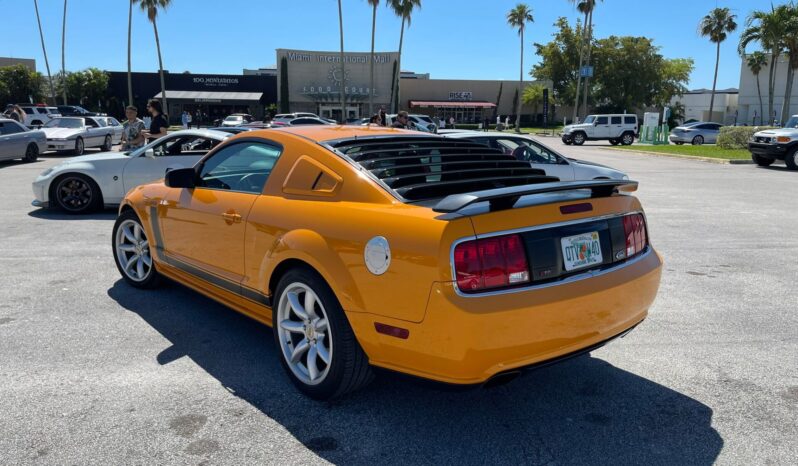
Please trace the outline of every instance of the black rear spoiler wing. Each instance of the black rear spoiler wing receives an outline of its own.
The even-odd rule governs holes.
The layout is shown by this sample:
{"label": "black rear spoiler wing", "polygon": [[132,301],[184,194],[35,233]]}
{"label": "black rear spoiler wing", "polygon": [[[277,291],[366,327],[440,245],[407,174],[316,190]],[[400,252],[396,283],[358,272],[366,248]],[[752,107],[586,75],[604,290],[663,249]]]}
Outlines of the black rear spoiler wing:
{"label": "black rear spoiler wing", "polygon": [[588,181],[552,182],[501,188],[450,195],[444,198],[433,207],[434,212],[445,213],[450,213],[458,211],[472,204],[486,201],[490,202],[491,209],[511,208],[522,196],[547,193],[587,189],[591,189],[591,198],[608,197],[619,192],[634,192],[639,184],[635,181],[623,180],[590,180]]}

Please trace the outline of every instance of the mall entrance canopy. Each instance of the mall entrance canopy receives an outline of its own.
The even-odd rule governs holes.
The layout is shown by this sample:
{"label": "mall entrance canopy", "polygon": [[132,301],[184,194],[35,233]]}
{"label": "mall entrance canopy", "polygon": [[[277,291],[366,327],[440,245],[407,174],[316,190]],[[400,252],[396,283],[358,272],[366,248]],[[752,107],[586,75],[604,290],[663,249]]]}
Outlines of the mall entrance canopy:
{"label": "mall entrance canopy", "polygon": [[[169,107],[168,113],[171,117],[175,117],[187,110],[193,114],[199,110],[208,115],[210,121],[228,116],[233,113],[247,113],[252,114],[258,118],[262,117],[264,108],[261,102],[263,92],[235,92],[213,91],[191,91],[167,90],[166,95]],[[161,91],[155,95],[153,99],[161,99]]]}
{"label": "mall entrance canopy", "polygon": [[457,123],[482,123],[487,115],[492,117],[492,109],[497,108],[494,103],[487,102],[465,101],[410,101],[411,112],[426,114],[430,116],[437,116],[447,122],[450,117],[454,117]]}

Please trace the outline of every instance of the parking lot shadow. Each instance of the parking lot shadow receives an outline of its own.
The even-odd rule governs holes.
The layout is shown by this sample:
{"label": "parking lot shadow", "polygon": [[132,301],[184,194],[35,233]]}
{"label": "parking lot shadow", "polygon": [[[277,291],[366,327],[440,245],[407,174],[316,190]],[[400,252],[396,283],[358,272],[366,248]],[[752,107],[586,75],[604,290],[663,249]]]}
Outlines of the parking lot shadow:
{"label": "parking lot shadow", "polygon": [[76,215],[66,213],[62,211],[51,208],[36,208],[28,212],[28,215],[35,218],[49,220],[57,220],[61,221],[66,220],[115,220],[117,216],[117,209],[105,209],[88,214],[80,214]]}
{"label": "parking lot shadow", "polygon": [[323,458],[334,463],[361,464],[383,463],[406,464],[676,464],[709,465],[715,461],[724,442],[711,425],[713,410],[690,397],[588,355],[530,373],[505,386],[465,391],[444,391],[391,374],[382,374],[373,384],[343,400],[332,403],[315,402],[299,394],[289,382],[280,365],[270,329],[175,283],[147,293],[133,288],[119,280],[107,294],[125,308],[137,314],[173,344],[156,357],[162,365],[187,356],[231,392],[286,428],[294,437]]}

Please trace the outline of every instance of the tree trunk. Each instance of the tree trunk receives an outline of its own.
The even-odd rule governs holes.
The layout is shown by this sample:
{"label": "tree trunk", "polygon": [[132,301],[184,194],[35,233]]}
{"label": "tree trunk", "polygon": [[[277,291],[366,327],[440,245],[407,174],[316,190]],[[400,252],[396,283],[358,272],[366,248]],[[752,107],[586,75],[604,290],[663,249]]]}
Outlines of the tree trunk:
{"label": "tree trunk", "polygon": [[38,5],[38,1],[34,0],[35,10],[39,29],[42,48],[45,61],[48,78],[49,82],[50,92],[50,96],[52,104],[55,105],[57,104],[55,96],[55,92],[46,51],[45,43],[44,41],[39,12]]}
{"label": "tree trunk", "polygon": [[167,124],[169,121],[169,111],[168,107],[165,83],[160,44],[156,21],[154,19],[152,22],[154,30],[155,37],[159,63],[159,69],[161,89],[163,113],[167,120]]}
{"label": "tree trunk", "polygon": [[67,4],[67,0],[64,0],[64,5],[62,25],[62,45],[61,49],[62,69],[62,90],[63,104],[68,106],[66,87],[65,57],[65,38],[66,20]]}
{"label": "tree trunk", "polygon": [[[587,46],[586,66],[590,66],[591,55],[592,51],[592,16],[593,12],[591,8],[588,15],[587,36],[587,41],[586,48]],[[589,85],[590,77],[586,75],[584,82],[583,107],[584,115],[587,116],[588,112],[588,103]]]}
{"label": "tree trunk", "polygon": [[580,50],[579,65],[577,73],[577,80],[573,113],[572,123],[575,123],[578,115],[579,100],[581,83],[581,70],[583,66],[584,60],[584,53],[586,45],[587,22],[588,18],[588,12],[585,12],[585,19],[583,24],[582,37],[582,41],[580,45]]}
{"label": "tree trunk", "polygon": [[520,32],[521,46],[520,65],[519,88],[518,93],[519,97],[516,106],[516,112],[515,133],[521,133],[520,126],[521,115],[523,88],[523,75],[524,67],[523,69],[524,47],[524,27],[521,25]]}
{"label": "tree trunk", "polygon": [[128,34],[127,61],[127,74],[128,96],[128,106],[133,105],[132,79],[131,54],[131,50],[132,18],[132,14],[133,4],[132,0],[129,4]]}
{"label": "tree trunk", "polygon": [[392,100],[391,104],[392,108],[392,113],[396,114],[399,110],[400,96],[400,87],[401,65],[403,42],[403,36],[405,25],[405,18],[403,16],[401,26],[399,48],[399,53],[395,81],[395,99],[392,95]]}
{"label": "tree trunk", "polygon": [[775,88],[776,72],[778,61],[778,54],[772,52],[771,59],[771,64],[769,72],[768,92],[768,108],[767,125],[773,124],[774,116],[774,96]]}
{"label": "tree trunk", "polygon": [[369,108],[369,117],[374,116],[374,98],[374,80],[375,38],[376,22],[377,4],[373,5],[372,26],[371,49],[370,63],[370,67]]}
{"label": "tree trunk", "polygon": [[787,79],[785,91],[785,98],[783,103],[780,121],[780,125],[783,126],[785,122],[789,119],[790,115],[791,94],[792,90],[794,77],[793,58],[791,56],[788,60]]}
{"label": "tree trunk", "polygon": [[342,7],[341,0],[338,0],[339,25],[340,37],[340,50],[341,72],[340,97],[341,107],[341,122],[343,125],[346,121],[346,110],[345,91],[346,81],[344,53],[344,36],[342,16]]}
{"label": "tree trunk", "polygon": [[720,52],[720,43],[718,41],[716,51],[716,60],[712,91],[711,93],[711,97],[709,111],[708,121],[713,121],[713,116],[714,102],[716,87],[717,77],[719,64]]}
{"label": "tree trunk", "polygon": [[[756,77],[756,79],[758,95],[760,106],[760,123],[761,125],[763,121],[764,109],[763,102],[762,98],[760,84],[759,75],[757,72]],[[751,122],[755,125],[756,123],[755,121]]]}

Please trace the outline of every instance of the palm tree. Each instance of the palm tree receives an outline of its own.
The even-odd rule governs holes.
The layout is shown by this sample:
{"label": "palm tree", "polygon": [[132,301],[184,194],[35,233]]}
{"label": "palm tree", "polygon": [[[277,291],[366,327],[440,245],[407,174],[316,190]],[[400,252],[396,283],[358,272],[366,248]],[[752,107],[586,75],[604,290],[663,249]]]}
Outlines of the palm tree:
{"label": "palm tree", "polygon": [[529,105],[533,106],[533,118],[535,123],[537,123],[537,113],[538,107],[543,100],[545,87],[541,84],[529,84],[524,90],[522,96],[522,101],[524,105]]}
{"label": "palm tree", "polygon": [[[581,78],[581,71],[584,61],[585,50],[589,47],[592,42],[592,38],[588,36],[588,22],[590,25],[590,31],[592,36],[592,13],[595,7],[596,0],[568,0],[573,4],[575,4],[578,11],[583,14],[585,18],[582,27],[582,44],[580,44],[580,51],[579,66],[577,74],[577,81],[573,114],[573,120],[575,121],[578,114],[579,99]],[[587,81],[584,86],[587,90]],[[586,94],[585,101],[586,103]]]}
{"label": "palm tree", "polygon": [[760,123],[763,123],[764,109],[761,92],[759,74],[764,66],[768,65],[767,57],[762,51],[756,51],[746,57],[746,64],[756,78],[757,88],[760,107]]}
{"label": "palm tree", "polygon": [[131,46],[132,42],[131,38],[132,32],[132,18],[133,4],[136,0],[130,0],[128,5],[129,7],[128,30],[127,64],[127,73],[128,95],[128,105],[133,105],[132,79],[131,54]]}
{"label": "palm tree", "polygon": [[778,15],[784,28],[784,32],[782,36],[782,42],[788,57],[787,79],[785,93],[781,115],[781,124],[783,125],[790,116],[790,109],[792,90],[796,68],[798,70],[798,9],[793,2],[789,4],[780,5],[777,9]]}
{"label": "palm tree", "polygon": [[344,37],[342,13],[342,4],[341,0],[338,0],[339,32],[340,30],[340,51],[341,73],[340,95],[341,111],[341,122],[343,125],[346,121],[346,112],[345,91],[346,79],[344,49]]}
{"label": "palm tree", "polygon": [[165,116],[168,115],[168,109],[164,75],[158,30],[156,21],[159,10],[164,10],[171,4],[171,0],[130,0],[138,3],[141,9],[146,12],[149,19],[153,26],[158,56],[161,90],[161,97],[162,105]]}
{"label": "palm tree", "polygon": [[[524,43],[524,32],[527,23],[534,22],[532,14],[532,10],[528,5],[520,3],[508,12],[507,17],[507,21],[510,26],[518,29],[518,33],[520,37],[521,48],[520,61],[520,75],[518,93],[522,94],[524,69],[523,65]],[[516,106],[516,116],[515,131],[520,134],[521,99],[518,99]]]}
{"label": "palm tree", "polygon": [[421,0],[390,0],[390,7],[396,15],[402,18],[400,35],[399,50],[399,56],[394,81],[396,96],[392,96],[391,106],[394,114],[399,111],[400,94],[401,57],[403,45],[403,38],[405,26],[410,27],[412,17],[412,13],[415,8],[421,8]]}
{"label": "palm tree", "polygon": [[376,15],[378,6],[381,0],[367,0],[368,4],[372,6],[372,28],[371,43],[370,66],[370,84],[369,88],[370,92],[369,99],[369,116],[374,115],[373,105],[374,87],[374,70],[375,48]]}
{"label": "palm tree", "polygon": [[699,28],[699,34],[703,37],[709,37],[710,41],[716,44],[716,60],[714,77],[709,110],[709,119],[712,120],[719,62],[720,54],[720,44],[727,38],[727,34],[733,32],[738,27],[735,21],[736,15],[730,13],[730,8],[715,8],[700,21]]}
{"label": "palm tree", "polygon": [[52,104],[56,104],[55,93],[54,87],[47,57],[46,50],[40,18],[38,6],[38,1],[34,0],[34,4],[40,36],[43,53],[47,72],[50,90],[50,96]]}
{"label": "palm tree", "polygon": [[774,99],[777,64],[783,48],[782,38],[784,31],[784,26],[780,17],[780,12],[771,6],[771,11],[757,10],[751,13],[746,21],[746,28],[742,31],[738,48],[738,52],[743,56],[746,46],[753,42],[759,42],[763,49],[771,54],[768,81],[768,125],[772,120],[774,113]]}
{"label": "palm tree", "polygon": [[[62,37],[61,58],[62,62],[61,79],[64,80],[66,79],[65,65],[65,38],[66,20],[67,4],[67,0],[64,0],[64,4],[62,26]],[[67,98],[66,87],[65,83],[62,83],[63,101],[64,105],[68,105]]]}

